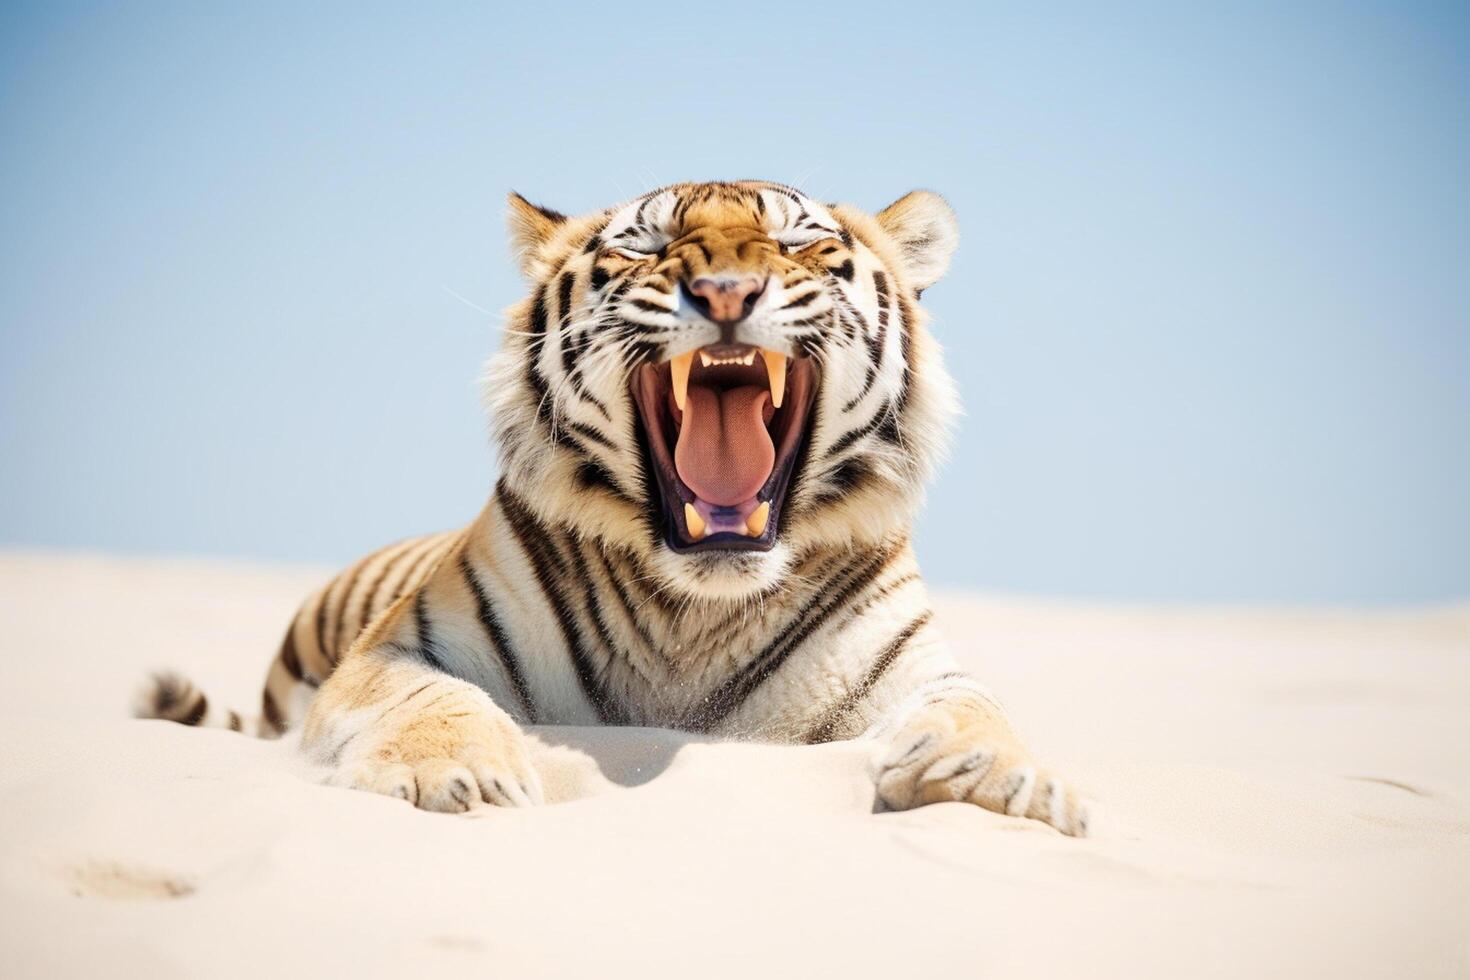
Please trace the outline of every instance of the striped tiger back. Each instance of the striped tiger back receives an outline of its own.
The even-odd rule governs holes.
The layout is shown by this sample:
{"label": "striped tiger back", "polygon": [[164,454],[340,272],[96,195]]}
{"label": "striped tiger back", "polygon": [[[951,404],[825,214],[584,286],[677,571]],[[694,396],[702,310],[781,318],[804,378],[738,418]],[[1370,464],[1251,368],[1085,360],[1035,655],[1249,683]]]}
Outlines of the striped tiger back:
{"label": "striped tiger back", "polygon": [[269,670],[262,695],[261,734],[280,734],[304,715],[303,688],[314,689],[327,679],[361,632],[396,601],[420,587],[460,538],[460,532],[442,532],[400,541],[356,561],[315,592],[299,609],[287,630],[279,652]]}

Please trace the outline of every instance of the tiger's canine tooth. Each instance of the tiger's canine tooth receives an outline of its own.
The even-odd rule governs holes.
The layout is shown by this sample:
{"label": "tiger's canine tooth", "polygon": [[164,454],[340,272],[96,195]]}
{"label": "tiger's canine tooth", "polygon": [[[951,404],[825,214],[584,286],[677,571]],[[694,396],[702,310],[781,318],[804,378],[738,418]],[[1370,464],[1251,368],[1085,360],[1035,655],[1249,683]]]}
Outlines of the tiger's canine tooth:
{"label": "tiger's canine tooth", "polygon": [[787,359],[785,355],[766,349],[762,349],[761,353],[767,369],[772,404],[773,408],[780,408],[783,401],[787,369]]}
{"label": "tiger's canine tooth", "polygon": [[762,502],[747,519],[746,526],[747,533],[754,538],[762,535],[768,522],[770,510],[770,502]]}
{"label": "tiger's canine tooth", "polygon": [[713,362],[712,357],[702,350],[698,352],[703,367],[710,367]]}
{"label": "tiger's canine tooth", "polygon": [[686,524],[691,536],[695,540],[703,539],[706,532],[706,524],[693,505],[686,502],[684,506],[684,513]]}
{"label": "tiger's canine tooth", "polygon": [[692,366],[693,352],[688,352],[673,358],[670,363],[674,396],[677,406],[682,413],[685,409],[690,371]]}

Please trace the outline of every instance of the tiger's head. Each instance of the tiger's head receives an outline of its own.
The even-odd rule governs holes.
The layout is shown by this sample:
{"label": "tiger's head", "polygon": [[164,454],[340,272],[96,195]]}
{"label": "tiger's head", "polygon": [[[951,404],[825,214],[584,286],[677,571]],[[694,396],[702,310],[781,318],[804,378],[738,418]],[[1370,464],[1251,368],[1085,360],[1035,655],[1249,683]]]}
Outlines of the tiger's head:
{"label": "tiger's head", "polygon": [[956,411],[953,389],[919,303],[920,294],[940,278],[957,243],[957,225],[950,207],[933,192],[914,191],[873,216],[844,205],[823,205],[784,185],[762,182],[676,184],[598,213],[572,219],[511,194],[509,219],[513,244],[532,287],[529,298],[511,309],[505,338],[487,371],[486,386],[503,479],[543,520],[636,554],[669,591],[693,598],[741,599],[779,586],[796,558],[818,548],[842,551],[875,547],[907,533]]}

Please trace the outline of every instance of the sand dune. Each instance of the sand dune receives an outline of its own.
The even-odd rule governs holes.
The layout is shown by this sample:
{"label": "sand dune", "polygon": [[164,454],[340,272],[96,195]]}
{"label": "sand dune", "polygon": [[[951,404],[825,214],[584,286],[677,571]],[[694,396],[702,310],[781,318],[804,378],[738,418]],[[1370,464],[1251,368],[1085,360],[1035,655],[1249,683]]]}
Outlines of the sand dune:
{"label": "sand dune", "polygon": [[325,787],[289,745],[124,718],[125,701],[144,670],[170,664],[249,705],[293,605],[323,571],[14,554],[0,559],[0,949],[4,976],[373,976],[439,970],[503,977],[590,976],[1467,977],[1470,966],[1470,607],[1393,613],[1162,611],[942,596],[939,617],[967,660],[1004,697],[1038,752],[1096,800],[1094,838],[1076,842],[1035,824],[952,804],[902,814],[874,813],[865,749],[856,743],[804,748],[719,743],[656,729],[538,729],[540,768],[557,805],[459,818],[421,813],[398,801]]}

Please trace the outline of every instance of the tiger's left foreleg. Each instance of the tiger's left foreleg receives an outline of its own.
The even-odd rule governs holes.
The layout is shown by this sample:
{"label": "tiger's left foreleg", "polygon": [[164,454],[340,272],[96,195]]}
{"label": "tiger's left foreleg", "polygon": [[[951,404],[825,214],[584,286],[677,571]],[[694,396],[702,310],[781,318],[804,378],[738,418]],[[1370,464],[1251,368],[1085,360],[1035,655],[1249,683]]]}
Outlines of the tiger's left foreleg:
{"label": "tiger's left foreleg", "polygon": [[933,803],[956,801],[973,803],[995,812],[1041,820],[1069,836],[1087,836],[1088,809],[1058,776],[1038,767],[1001,707],[971,676],[951,670],[923,684],[869,733],[881,740],[873,771],[878,797],[889,809],[902,810]]}

